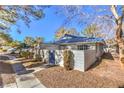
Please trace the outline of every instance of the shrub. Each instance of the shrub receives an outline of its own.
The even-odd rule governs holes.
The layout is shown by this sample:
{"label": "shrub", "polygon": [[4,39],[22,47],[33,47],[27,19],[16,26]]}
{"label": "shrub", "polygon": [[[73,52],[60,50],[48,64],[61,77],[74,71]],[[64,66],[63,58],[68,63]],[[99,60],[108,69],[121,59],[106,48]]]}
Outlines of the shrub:
{"label": "shrub", "polygon": [[74,66],[74,56],[72,51],[70,50],[64,50],[63,56],[64,58],[64,68],[67,70],[72,70]]}
{"label": "shrub", "polygon": [[3,52],[7,52],[7,49],[2,49]]}
{"label": "shrub", "polygon": [[30,58],[33,58],[34,53],[32,52],[30,52]]}
{"label": "shrub", "polygon": [[35,60],[38,61],[42,61],[42,58],[40,54],[35,54]]}
{"label": "shrub", "polygon": [[29,58],[30,54],[30,52],[28,51],[21,51],[20,56],[22,57]]}

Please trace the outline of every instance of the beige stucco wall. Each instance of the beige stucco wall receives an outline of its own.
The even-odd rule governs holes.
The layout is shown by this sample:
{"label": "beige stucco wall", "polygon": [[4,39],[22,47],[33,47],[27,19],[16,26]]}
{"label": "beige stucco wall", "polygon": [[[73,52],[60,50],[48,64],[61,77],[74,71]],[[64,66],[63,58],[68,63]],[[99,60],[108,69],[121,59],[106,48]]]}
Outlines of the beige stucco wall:
{"label": "beige stucco wall", "polygon": [[84,57],[84,50],[74,50],[72,51],[74,55],[74,69],[76,70],[83,71],[83,73],[85,69],[84,66],[85,62]]}
{"label": "beige stucco wall", "polygon": [[84,53],[84,70],[87,70],[96,60],[96,51],[94,50],[85,50]]}
{"label": "beige stucco wall", "polygon": [[[77,70],[84,72],[85,71],[96,61],[96,51],[94,50],[84,50],[86,51],[82,50],[72,50],[72,51],[74,55],[74,69]],[[61,55],[61,57],[59,57],[57,58],[56,56],[56,60],[60,60],[58,62],[60,61],[59,65],[60,63],[60,66],[64,67],[63,66],[63,61],[64,63],[62,55],[61,54],[61,53],[58,55]],[[58,49],[57,52],[59,53]]]}
{"label": "beige stucco wall", "polygon": [[103,51],[102,46],[98,46],[96,52],[96,57],[98,58],[102,56],[104,52],[104,49]]}

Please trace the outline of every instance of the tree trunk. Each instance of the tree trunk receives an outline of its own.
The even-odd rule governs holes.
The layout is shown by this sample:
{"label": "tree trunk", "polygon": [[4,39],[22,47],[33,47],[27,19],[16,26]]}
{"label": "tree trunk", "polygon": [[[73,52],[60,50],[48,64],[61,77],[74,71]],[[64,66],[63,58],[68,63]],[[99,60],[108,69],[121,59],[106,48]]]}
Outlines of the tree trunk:
{"label": "tree trunk", "polygon": [[119,54],[119,47],[117,43],[116,46],[116,53]]}
{"label": "tree trunk", "polygon": [[123,36],[122,25],[124,17],[124,6],[121,6],[122,12],[120,16],[119,13],[117,11],[117,6],[113,5],[111,7],[111,11],[113,14],[115,18],[116,26],[116,38],[115,38],[118,46],[119,48],[119,58],[120,62],[124,65],[124,43]]}
{"label": "tree trunk", "polygon": [[122,31],[123,33],[122,28],[122,19],[121,18],[117,20],[116,25],[117,23],[116,36],[116,40],[119,47],[119,56],[120,62],[124,64],[124,42],[122,34],[123,35]]}

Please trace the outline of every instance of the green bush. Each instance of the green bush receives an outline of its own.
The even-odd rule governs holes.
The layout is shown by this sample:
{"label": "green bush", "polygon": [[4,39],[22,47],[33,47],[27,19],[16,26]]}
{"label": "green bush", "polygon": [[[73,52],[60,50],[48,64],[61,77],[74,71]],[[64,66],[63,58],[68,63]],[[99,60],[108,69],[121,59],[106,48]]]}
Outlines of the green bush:
{"label": "green bush", "polygon": [[25,58],[29,58],[30,54],[30,52],[28,51],[21,51],[20,56]]}
{"label": "green bush", "polygon": [[7,52],[7,49],[2,49],[3,52]]}
{"label": "green bush", "polygon": [[38,61],[42,61],[41,55],[40,54],[36,54],[35,56],[35,60]]}
{"label": "green bush", "polygon": [[74,66],[74,56],[72,51],[70,50],[64,50],[63,56],[64,58],[64,68],[67,70],[72,70]]}

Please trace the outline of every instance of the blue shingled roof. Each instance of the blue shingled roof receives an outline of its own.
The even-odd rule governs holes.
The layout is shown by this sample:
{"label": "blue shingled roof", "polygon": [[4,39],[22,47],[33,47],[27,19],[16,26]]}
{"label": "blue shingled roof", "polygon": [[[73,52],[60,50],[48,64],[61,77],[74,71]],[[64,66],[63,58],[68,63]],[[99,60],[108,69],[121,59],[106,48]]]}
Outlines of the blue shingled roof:
{"label": "blue shingled roof", "polygon": [[95,43],[99,42],[104,43],[104,40],[102,38],[98,38],[90,37],[91,38],[85,37],[77,36],[65,34],[63,37],[53,43],[58,44],[71,43],[81,42],[90,43]]}

